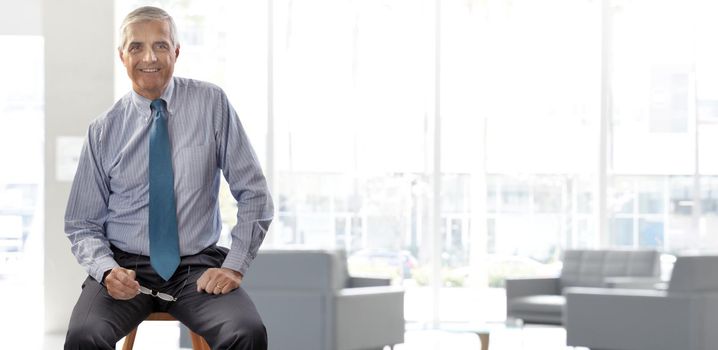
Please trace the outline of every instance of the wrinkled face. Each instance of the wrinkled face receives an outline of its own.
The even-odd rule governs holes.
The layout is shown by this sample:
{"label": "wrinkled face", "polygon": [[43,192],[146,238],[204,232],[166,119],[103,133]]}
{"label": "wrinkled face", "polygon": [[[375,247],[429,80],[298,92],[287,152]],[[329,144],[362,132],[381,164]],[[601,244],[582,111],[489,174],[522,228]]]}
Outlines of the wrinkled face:
{"label": "wrinkled face", "polygon": [[175,47],[170,38],[170,27],[167,21],[151,20],[130,24],[127,28],[127,40],[124,47],[119,52],[120,58],[126,68],[128,76],[132,81],[134,91],[143,96],[152,100],[160,97],[172,78],[174,65],[179,53],[179,47]]}

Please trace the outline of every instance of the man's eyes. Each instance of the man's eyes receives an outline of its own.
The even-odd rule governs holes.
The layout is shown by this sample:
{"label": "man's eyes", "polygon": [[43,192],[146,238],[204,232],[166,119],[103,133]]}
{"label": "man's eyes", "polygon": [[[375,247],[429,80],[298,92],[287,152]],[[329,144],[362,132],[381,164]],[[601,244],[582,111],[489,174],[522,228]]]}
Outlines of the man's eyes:
{"label": "man's eyes", "polygon": [[[157,43],[155,44],[154,45],[154,49],[157,50],[169,50],[169,44],[165,43]],[[128,51],[131,53],[133,53],[141,51],[142,47],[141,45],[137,44],[133,44],[129,46]]]}

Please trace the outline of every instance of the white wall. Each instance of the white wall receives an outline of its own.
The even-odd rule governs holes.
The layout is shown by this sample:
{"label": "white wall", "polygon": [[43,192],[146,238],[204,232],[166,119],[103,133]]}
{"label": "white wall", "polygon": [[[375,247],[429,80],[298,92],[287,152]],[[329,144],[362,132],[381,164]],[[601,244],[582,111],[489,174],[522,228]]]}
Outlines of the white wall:
{"label": "white wall", "polygon": [[[44,274],[45,328],[48,333],[65,333],[71,312],[79,294],[81,284],[86,275],[70,252],[70,244],[64,234],[64,211],[71,183],[56,181],[55,173],[56,140],[58,136],[84,136],[89,122],[113,104],[113,64],[116,57],[113,47],[114,29],[114,1],[80,0],[43,0],[37,16],[41,19],[42,33],[45,38],[46,103],[45,158],[45,270]],[[6,17],[12,17],[11,13],[1,11],[0,23],[4,22]],[[12,2],[25,7],[24,0]]]}
{"label": "white wall", "polygon": [[20,1],[14,0],[0,0],[0,35],[42,35],[42,18],[41,14],[42,0],[24,0]]}

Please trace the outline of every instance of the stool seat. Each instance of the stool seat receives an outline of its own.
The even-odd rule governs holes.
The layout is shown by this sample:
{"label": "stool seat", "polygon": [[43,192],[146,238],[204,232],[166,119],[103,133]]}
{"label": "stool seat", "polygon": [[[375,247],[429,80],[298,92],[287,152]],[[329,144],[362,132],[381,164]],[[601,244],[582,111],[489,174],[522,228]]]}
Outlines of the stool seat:
{"label": "stool seat", "polygon": [[[204,338],[190,330],[190,334],[194,350],[211,350],[208,344]],[[155,312],[157,313],[152,313],[144,320],[155,321],[177,321],[174,317],[168,313],[162,312]],[[125,341],[122,350],[131,350],[133,349],[135,337],[136,337],[138,328],[135,328],[125,337]]]}

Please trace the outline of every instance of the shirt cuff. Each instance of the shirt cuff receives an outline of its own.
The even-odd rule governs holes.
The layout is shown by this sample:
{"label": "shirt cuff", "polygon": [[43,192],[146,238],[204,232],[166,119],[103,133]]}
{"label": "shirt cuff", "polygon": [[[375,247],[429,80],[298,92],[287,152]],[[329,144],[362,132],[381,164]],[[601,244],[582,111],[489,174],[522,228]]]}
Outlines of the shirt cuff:
{"label": "shirt cuff", "polygon": [[[254,259],[265,236],[271,219],[259,220],[251,223],[239,224],[234,229],[239,231],[248,226],[251,231],[247,234],[241,234],[233,235],[233,238],[230,250],[222,265],[222,267],[231,269],[240,272],[244,277],[250,265]],[[250,239],[239,239],[236,237],[247,237]]]}
{"label": "shirt cuff", "polygon": [[94,278],[98,283],[101,283],[105,271],[110,270],[114,268],[119,266],[112,256],[108,255],[97,259],[91,268],[91,271],[89,271],[90,276]]}
{"label": "shirt cuff", "polygon": [[245,255],[234,249],[231,249],[229,252],[222,265],[223,268],[227,268],[238,272],[245,276],[249,266],[251,259],[247,259]]}

